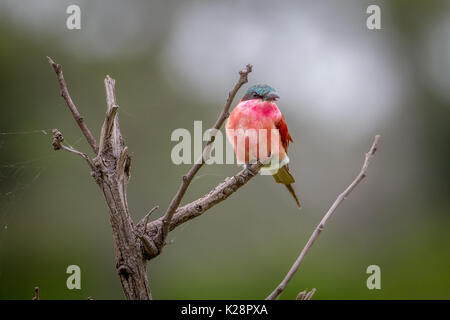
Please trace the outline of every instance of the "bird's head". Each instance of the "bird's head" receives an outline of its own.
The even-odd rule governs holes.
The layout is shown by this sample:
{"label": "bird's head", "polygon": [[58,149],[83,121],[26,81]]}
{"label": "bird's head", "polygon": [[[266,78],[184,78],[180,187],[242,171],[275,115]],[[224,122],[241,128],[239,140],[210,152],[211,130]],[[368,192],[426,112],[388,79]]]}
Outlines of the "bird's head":
{"label": "bird's head", "polygon": [[255,99],[260,99],[266,101],[274,101],[280,97],[276,94],[276,90],[268,85],[262,84],[258,84],[260,85],[255,85],[249,88],[241,100],[242,101],[250,100]]}

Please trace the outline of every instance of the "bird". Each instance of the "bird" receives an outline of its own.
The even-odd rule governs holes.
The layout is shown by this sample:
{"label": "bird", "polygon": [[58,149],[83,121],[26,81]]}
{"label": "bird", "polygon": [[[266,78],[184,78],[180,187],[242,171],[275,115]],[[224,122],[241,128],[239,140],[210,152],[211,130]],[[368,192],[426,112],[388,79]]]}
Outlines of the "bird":
{"label": "bird", "polygon": [[249,88],[239,102],[231,112],[226,124],[226,135],[234,150],[238,164],[242,164],[246,167],[255,162],[260,161],[264,164],[260,171],[261,174],[272,175],[277,183],[283,184],[288,190],[296,202],[298,208],[302,208],[292,184],[296,181],[289,170],[289,159],[287,152],[289,145],[293,140],[290,134],[284,117],[277,106],[276,101],[280,98],[274,88],[266,84],[258,84]]}

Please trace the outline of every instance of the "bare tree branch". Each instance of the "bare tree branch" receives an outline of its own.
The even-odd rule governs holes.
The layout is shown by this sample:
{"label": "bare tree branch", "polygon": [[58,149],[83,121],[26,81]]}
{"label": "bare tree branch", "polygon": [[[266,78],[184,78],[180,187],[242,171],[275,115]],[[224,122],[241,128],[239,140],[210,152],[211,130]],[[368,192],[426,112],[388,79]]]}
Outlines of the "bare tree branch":
{"label": "bare tree branch", "polygon": [[145,234],[147,230],[146,229],[149,219],[150,215],[155,211],[160,208],[159,207],[158,205],[154,207],[148,212],[144,218],[144,222],[143,220],[144,226],[144,232]]}
{"label": "bare tree branch", "polygon": [[31,299],[34,300],[40,300],[39,293],[39,287],[35,287],[34,292],[35,290],[35,296]]}
{"label": "bare tree branch", "polygon": [[54,150],[58,150],[62,149],[80,156],[87,162],[90,167],[92,171],[96,171],[93,163],[89,157],[85,154],[69,146],[67,146],[62,143],[64,139],[61,133],[58,129],[54,129],[52,130],[53,136],[53,141],[52,143]]}
{"label": "bare tree branch", "polygon": [[316,290],[316,288],[313,288],[312,290],[308,292],[309,291],[305,290],[301,292],[297,295],[296,300],[311,300],[313,295],[315,294]]}
{"label": "bare tree branch", "polygon": [[[224,107],[212,129],[210,140],[206,144],[201,156],[183,178],[180,186],[170,203],[163,217],[149,223],[149,217],[159,206],[154,207],[135,227],[128,208],[127,193],[127,186],[130,175],[131,158],[120,130],[118,112],[118,106],[115,93],[115,80],[106,75],[105,84],[107,107],[105,119],[101,131],[99,146],[87,127],[69,95],[62,71],[62,67],[48,58],[56,74],[61,89],[61,93],[85,137],[96,154],[95,158],[91,159],[84,153],[63,144],[64,138],[57,128],[53,130],[53,146],[55,150],[62,149],[80,156],[87,162],[91,169],[93,177],[103,193],[109,210],[115,248],[116,267],[126,299],[152,299],[146,271],[146,261],[159,255],[164,245],[168,233],[185,222],[201,215],[209,209],[226,199],[244,185],[258,173],[263,164],[258,162],[249,166],[232,177],[226,179],[204,196],[179,208],[179,206],[186,191],[195,175],[210,156],[210,150],[216,134],[228,117],[231,105],[238,91],[248,80],[248,75],[252,70],[252,66],[247,64],[246,69],[239,72],[240,78],[231,91]],[[370,151],[366,154],[366,158],[360,173],[352,183],[336,200],[314,231],[302,252],[281,283],[266,299],[275,299],[284,289],[299,267],[306,254],[338,206],[364,178],[371,159],[377,148],[379,136],[377,135]],[[298,294],[298,299],[309,300],[315,292],[315,288],[309,292],[305,291]],[[37,288],[35,299],[39,299]]]}
{"label": "bare tree branch", "polygon": [[110,220],[113,231],[113,236],[115,248],[116,268],[126,298],[135,300],[152,299],[151,293],[146,270],[146,260],[143,254],[142,244],[137,234],[129,211],[127,197],[127,186],[130,174],[131,157],[127,154],[128,149],[121,135],[117,113],[118,107],[116,100],[114,79],[106,75],[105,82],[107,109],[105,120],[101,132],[101,145],[97,156],[93,159],[96,169],[96,181],[104,194],[110,213]]}
{"label": "bare tree branch", "polygon": [[[182,207],[178,208],[173,217],[171,223],[167,232],[170,232],[178,226],[188,221],[201,215],[209,209],[226,199],[244,185],[258,173],[263,164],[258,162],[242,170],[232,177],[226,179],[204,196]],[[150,260],[160,254],[162,249],[166,243],[161,241],[161,236],[164,216],[149,223],[145,220],[140,222],[136,227],[138,233],[143,244],[146,258]]]}
{"label": "bare tree branch", "polygon": [[230,91],[225,105],[215,124],[211,129],[215,129],[212,134],[203,151],[201,159],[197,160],[193,167],[189,170],[187,174],[182,177],[182,181],[177,192],[171,201],[167,210],[166,211],[162,220],[163,225],[162,228],[162,242],[164,242],[167,236],[171,222],[173,216],[179,206],[184,195],[195,174],[197,173],[209,156],[209,147],[214,141],[216,132],[215,131],[220,129],[224,122],[229,116],[229,110],[236,94],[243,84],[248,83],[248,75],[252,70],[252,65],[248,64],[245,69],[239,72],[240,77],[234,88]]}
{"label": "bare tree branch", "polygon": [[[104,81],[106,90],[107,100],[107,108],[106,115],[104,123],[102,127],[100,138],[99,153],[104,152],[106,145],[106,141],[110,138],[111,134],[117,133],[117,130],[112,130],[114,125],[118,124],[118,120],[117,113],[119,106],[116,101],[115,92],[115,80],[108,75],[107,75]],[[115,156],[119,156],[120,142],[117,140],[121,138],[118,136],[114,136],[113,139],[115,140],[111,147],[114,147],[113,152]]]}
{"label": "bare tree branch", "polygon": [[258,162],[247,168],[242,170],[232,177],[226,179],[204,196],[178,209],[175,213],[168,230],[171,231],[183,223],[201,215],[209,209],[226,199],[244,185],[258,173],[263,164]]}
{"label": "bare tree branch", "polygon": [[130,174],[131,157],[127,154],[128,149],[121,135],[117,114],[118,108],[115,92],[115,81],[107,75],[105,82],[107,109],[105,118],[101,133],[101,147],[99,148],[83,121],[69,95],[62,73],[61,65],[54,63],[49,57],[49,61],[56,73],[61,88],[62,94],[85,136],[96,154],[95,158],[91,160],[86,154],[67,146],[62,143],[64,139],[58,130],[53,130],[53,146],[55,150],[61,149],[79,155],[87,161],[91,168],[93,177],[103,193],[109,210],[115,248],[116,268],[126,299],[152,299],[146,271],[146,258],[144,257],[143,244],[136,233],[128,207],[127,196],[127,186]]}
{"label": "bare tree branch", "polygon": [[[183,179],[181,186],[171,202],[164,216],[148,224],[149,215],[158,207],[153,208],[135,227],[129,212],[127,198],[127,186],[130,174],[131,158],[120,131],[118,113],[119,107],[116,100],[115,89],[115,80],[106,75],[105,83],[107,107],[105,119],[101,131],[99,147],[86,126],[71,99],[64,80],[61,65],[55,63],[52,59],[48,58],[57,76],[61,92],[81,130],[96,153],[96,157],[91,160],[86,154],[63,144],[64,138],[58,130],[53,130],[53,146],[55,150],[61,149],[78,155],[85,159],[91,168],[93,177],[103,193],[109,209],[115,247],[116,267],[126,299],[152,299],[146,272],[146,261],[158,255],[165,244],[165,237],[167,233],[181,223],[200,215],[214,205],[224,200],[260,171],[261,164],[257,163],[242,171],[233,177],[225,181],[204,197],[182,208],[178,208],[184,194],[195,174],[209,157],[209,150],[215,138],[215,130],[203,151],[202,156]],[[229,109],[238,90],[247,80],[248,73],[252,72],[252,65],[247,65],[246,69],[241,71],[239,81],[229,93],[228,99],[217,121],[212,129],[218,130],[229,115]]]}
{"label": "bare tree branch", "polygon": [[272,300],[278,297],[298,270],[305,256],[323,229],[325,225],[337,208],[348,196],[359,183],[366,177],[366,173],[371,160],[377,149],[380,138],[380,135],[376,135],[373,143],[370,149],[366,154],[364,163],[360,172],[351,184],[347,188],[346,190],[339,195],[333,204],[324,216],[310,237],[307,243],[283,280],[276,288],[265,300]]}
{"label": "bare tree branch", "polygon": [[57,76],[57,77],[61,91],[61,95],[66,102],[73,116],[94,152],[97,154],[98,150],[98,147],[95,139],[85,123],[83,118],[79,113],[77,108],[73,102],[68,91],[67,85],[64,78],[62,70],[62,66],[60,64],[56,64],[50,57],[46,57],[53,68]]}

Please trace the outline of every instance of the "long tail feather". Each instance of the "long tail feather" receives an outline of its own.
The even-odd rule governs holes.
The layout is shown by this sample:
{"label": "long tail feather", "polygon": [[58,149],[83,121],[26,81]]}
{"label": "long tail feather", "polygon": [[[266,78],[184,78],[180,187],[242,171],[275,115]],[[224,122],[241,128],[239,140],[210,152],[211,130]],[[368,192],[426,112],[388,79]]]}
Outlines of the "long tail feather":
{"label": "long tail feather", "polygon": [[301,205],[295,192],[295,191],[291,185],[291,184],[295,182],[295,180],[288,170],[287,165],[279,169],[277,173],[273,175],[274,178],[277,183],[281,183],[285,185],[288,190],[295,200],[297,204],[298,208],[301,208]]}
{"label": "long tail feather", "polygon": [[290,193],[294,198],[296,202],[299,209],[301,208],[301,205],[295,192],[295,191],[291,185],[292,184],[285,184],[286,187]]}

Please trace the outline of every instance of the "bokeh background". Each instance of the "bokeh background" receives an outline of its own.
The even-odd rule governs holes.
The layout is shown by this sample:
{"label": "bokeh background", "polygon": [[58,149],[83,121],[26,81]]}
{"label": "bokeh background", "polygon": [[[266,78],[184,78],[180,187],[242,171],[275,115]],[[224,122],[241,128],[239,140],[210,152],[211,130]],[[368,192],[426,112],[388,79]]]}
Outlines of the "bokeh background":
{"label": "bokeh background", "polygon": [[[84,162],[72,154],[52,151],[50,130],[60,128],[68,144],[88,153],[89,149],[62,98],[54,74],[46,59],[47,55],[62,64],[71,95],[93,133],[98,137],[105,112],[104,76],[109,73],[116,81],[122,131],[133,155],[132,178],[129,185],[129,203],[134,220],[140,219],[157,203],[161,208],[154,217],[162,214],[179,185],[180,178],[191,166],[172,164],[170,133],[178,127],[192,130],[194,120],[203,120],[205,130],[213,124],[241,68],[250,62],[255,66],[248,85],[266,82],[279,90],[279,103],[295,142],[290,149],[292,171],[297,180],[296,187],[304,208],[299,212],[289,194],[269,177],[259,176],[224,202],[170,234],[171,244],[147,266],[155,299],[261,299],[268,295],[284,276],[326,210],[358,172],[375,133],[381,134],[383,139],[366,178],[337,211],[280,299],[293,299],[300,290],[316,287],[316,299],[450,299],[449,167],[450,63],[450,2],[444,1],[126,1],[0,1],[0,299],[31,299],[35,285],[41,287],[41,299],[123,299],[115,269],[112,237],[106,205]],[[203,167],[185,197],[186,202],[201,196],[226,177],[238,172],[236,165],[212,165]],[[366,8],[372,3],[381,6],[381,30],[366,29]],[[72,3],[81,7],[81,30],[66,29],[66,7]],[[73,264],[81,266],[81,290],[66,289],[66,267]],[[373,263],[381,267],[381,290],[366,289],[366,268]]]}

